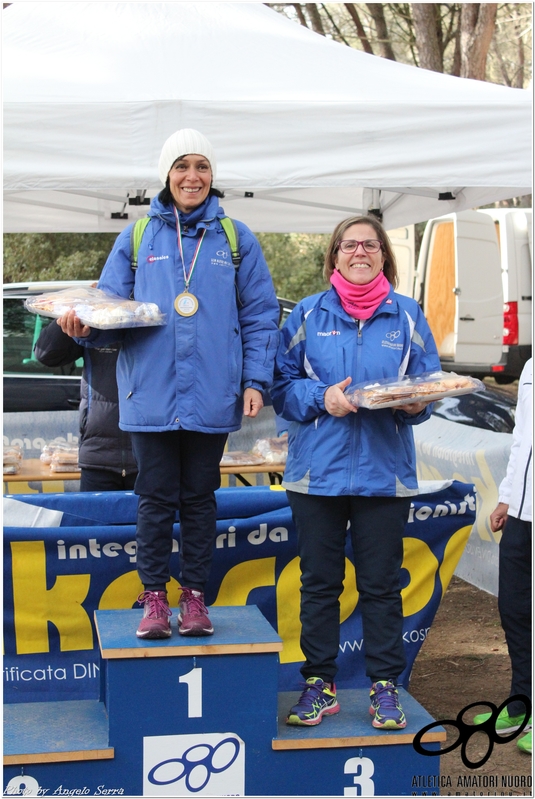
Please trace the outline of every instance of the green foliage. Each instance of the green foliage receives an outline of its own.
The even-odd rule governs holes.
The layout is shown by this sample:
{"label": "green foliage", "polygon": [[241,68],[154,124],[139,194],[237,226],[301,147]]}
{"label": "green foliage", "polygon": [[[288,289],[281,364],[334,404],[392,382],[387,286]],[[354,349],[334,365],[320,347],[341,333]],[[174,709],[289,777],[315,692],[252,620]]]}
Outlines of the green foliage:
{"label": "green foliage", "polygon": [[[38,281],[84,279],[97,280],[116,238],[114,233],[69,234],[65,233],[31,234],[17,234],[4,234],[4,283]],[[268,263],[278,295],[297,301],[308,295],[324,290],[327,286],[322,277],[323,260],[329,239],[329,235],[283,234],[259,233],[258,237]]]}
{"label": "green foliage", "polygon": [[98,279],[116,237],[116,233],[83,233],[79,234],[57,233],[38,234],[28,233],[20,234],[12,233],[4,235],[4,283],[24,282],[42,280]]}
{"label": "green foliage", "polygon": [[260,243],[270,269],[277,295],[291,300],[298,301],[304,297],[325,290],[328,286],[324,280],[322,275],[324,256],[330,236],[321,234],[303,234],[291,233],[287,234],[259,233],[257,237]]}

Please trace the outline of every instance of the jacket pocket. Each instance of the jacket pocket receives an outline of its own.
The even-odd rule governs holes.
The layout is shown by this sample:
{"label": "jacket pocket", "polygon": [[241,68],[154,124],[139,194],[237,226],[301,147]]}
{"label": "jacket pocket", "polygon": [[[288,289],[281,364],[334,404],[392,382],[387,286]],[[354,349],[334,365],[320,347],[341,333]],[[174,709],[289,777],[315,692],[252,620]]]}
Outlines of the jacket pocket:
{"label": "jacket pocket", "polygon": [[243,352],[240,328],[236,325],[231,328],[230,364],[230,370],[229,374],[230,380],[230,390],[235,396],[241,394],[241,386],[243,367]]}

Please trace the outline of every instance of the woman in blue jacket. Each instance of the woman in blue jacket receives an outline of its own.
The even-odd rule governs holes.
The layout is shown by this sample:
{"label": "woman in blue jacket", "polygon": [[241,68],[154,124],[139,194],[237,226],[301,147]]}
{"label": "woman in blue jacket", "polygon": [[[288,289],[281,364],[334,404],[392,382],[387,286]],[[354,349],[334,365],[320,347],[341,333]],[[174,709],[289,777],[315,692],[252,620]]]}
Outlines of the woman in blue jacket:
{"label": "woman in blue jacket", "polygon": [[301,567],[301,647],[306,659],[300,671],[307,683],[299,701],[289,712],[287,724],[318,725],[323,716],[339,712],[334,681],[339,643],[340,608],[339,599],[343,589],[346,529],[350,525],[363,626],[366,672],[372,683],[370,695],[374,728],[402,728],[407,725],[395,685],[405,666],[402,632],[403,619],[399,573],[403,556],[402,539],[412,496],[418,493],[412,426],[426,420],[432,410],[423,403],[376,410],[356,409],[343,394],[350,383],[419,374],[441,368],[432,334],[416,301],[396,293],[397,273],[395,257],[384,228],[374,216],[349,218],[335,228],[325,258],[324,276],[331,285],[329,290],[302,300],[292,312],[283,329],[277,356],[272,394],[275,411],[289,422],[289,451],[284,482],[296,526]]}
{"label": "woman in blue jacket", "polygon": [[223,195],[212,186],[216,170],[215,154],[210,143],[200,132],[186,128],[173,134],[164,144],[159,161],[159,176],[165,187],[153,201],[137,257],[137,271],[132,270],[131,226],[120,234],[104,268],[98,287],[106,292],[143,302],[155,302],[167,316],[166,326],[107,331],[84,327],[72,311],[59,320],[64,331],[87,346],[100,346],[119,337],[123,341],[117,369],[121,428],[130,432],[139,472],[134,491],[139,495],[137,526],[137,568],[145,590],[138,599],[144,606],[144,615],[136,634],[142,638],[163,638],[171,636],[166,586],[170,578],[169,564],[176,511],[180,514],[181,557],[179,631],[182,635],[208,635],[214,633],[203,598],[209,574],[216,529],[215,491],[221,483],[219,466],[228,433],[239,429],[243,414],[254,418],[263,406],[262,392],[270,387],[277,344],[279,309],[270,274],[257,239],[247,227],[238,221],[240,264],[236,269],[221,221],[225,214],[217,199]]}

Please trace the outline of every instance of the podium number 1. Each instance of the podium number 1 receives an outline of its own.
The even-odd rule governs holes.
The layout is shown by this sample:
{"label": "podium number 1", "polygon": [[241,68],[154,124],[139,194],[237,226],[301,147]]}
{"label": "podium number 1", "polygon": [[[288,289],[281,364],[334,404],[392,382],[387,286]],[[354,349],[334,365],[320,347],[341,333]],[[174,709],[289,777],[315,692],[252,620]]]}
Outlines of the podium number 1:
{"label": "podium number 1", "polygon": [[188,718],[202,717],[202,668],[193,668],[190,672],[179,677],[179,682],[187,684],[188,688]]}

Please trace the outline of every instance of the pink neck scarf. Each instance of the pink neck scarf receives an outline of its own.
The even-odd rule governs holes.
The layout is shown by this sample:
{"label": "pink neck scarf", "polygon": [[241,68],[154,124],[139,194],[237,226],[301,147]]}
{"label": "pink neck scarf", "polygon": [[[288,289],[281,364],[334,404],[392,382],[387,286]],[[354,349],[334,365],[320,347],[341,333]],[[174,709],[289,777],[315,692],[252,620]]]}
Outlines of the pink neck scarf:
{"label": "pink neck scarf", "polygon": [[338,293],[343,308],[352,318],[365,320],[369,319],[390,291],[390,284],[382,271],[369,283],[362,285],[353,284],[345,279],[338,270],[335,268],[329,280]]}

